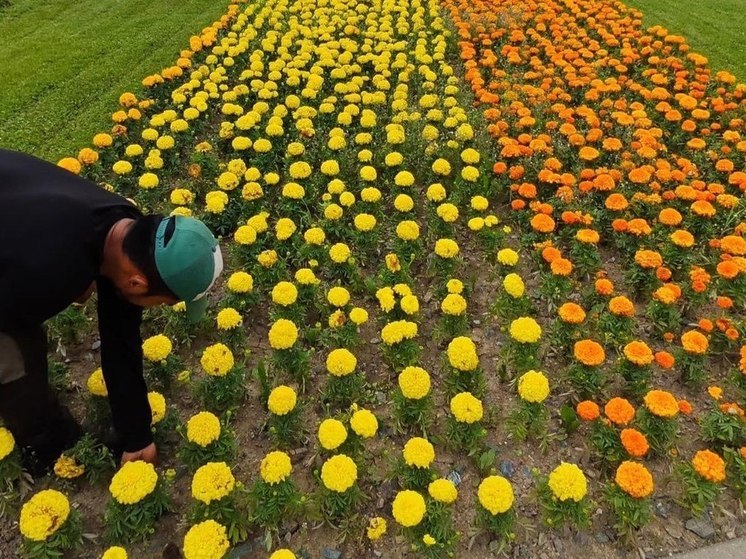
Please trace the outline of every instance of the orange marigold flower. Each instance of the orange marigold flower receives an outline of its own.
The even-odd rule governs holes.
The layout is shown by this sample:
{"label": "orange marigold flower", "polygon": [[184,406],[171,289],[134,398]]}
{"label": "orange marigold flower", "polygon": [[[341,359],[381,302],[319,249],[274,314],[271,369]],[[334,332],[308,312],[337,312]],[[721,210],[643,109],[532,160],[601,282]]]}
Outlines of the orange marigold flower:
{"label": "orange marigold flower", "polygon": [[706,480],[716,483],[722,482],[726,478],[725,469],[725,462],[719,455],[709,450],[702,450],[697,452],[692,460],[692,465],[697,473]]}
{"label": "orange marigold flower", "polygon": [[697,215],[704,217],[711,217],[716,214],[716,210],[714,206],[709,202],[705,200],[699,200],[692,203],[691,208],[692,212]]}
{"label": "orange marigold flower", "polygon": [[602,278],[595,281],[595,291],[600,295],[604,296],[608,296],[612,294],[614,290],[614,286],[611,280],[604,278]]}
{"label": "orange marigold flower", "polygon": [[677,226],[682,222],[683,218],[680,212],[673,208],[664,208],[659,214],[658,218],[659,222],[665,225],[672,226]]}
{"label": "orange marigold flower", "polygon": [[724,252],[737,256],[746,255],[746,239],[740,236],[734,235],[729,235],[720,240],[720,249]]}
{"label": "orange marigold flower", "polygon": [[722,309],[729,309],[733,307],[733,301],[730,297],[724,296],[720,296],[718,297],[717,298],[717,306]]}
{"label": "orange marigold flower", "polygon": [[673,355],[666,351],[657,351],[654,356],[655,361],[658,366],[664,369],[669,369],[673,367],[675,363],[675,359]]}
{"label": "orange marigold flower", "polygon": [[571,261],[567,259],[561,257],[552,261],[550,266],[551,270],[554,275],[561,276],[565,277],[571,274],[573,270],[573,265]]}
{"label": "orange marigold flower", "polygon": [[562,321],[571,324],[580,324],[585,320],[586,314],[583,308],[578,304],[571,302],[566,302],[558,309],[558,313]]}
{"label": "orange marigold flower", "polygon": [[720,261],[716,267],[718,275],[726,279],[732,279],[736,277],[741,271],[737,263],[732,260]]}
{"label": "orange marigold flower", "polygon": [[618,296],[612,298],[609,302],[609,309],[615,316],[631,317],[635,315],[635,311],[634,304],[626,296]]}
{"label": "orange marigold flower", "polygon": [[636,340],[629,343],[624,347],[623,351],[626,358],[633,363],[640,366],[645,366],[651,364],[654,359],[653,353],[649,346],[643,341]]}
{"label": "orange marigold flower", "polygon": [[625,196],[619,193],[613,193],[607,197],[605,202],[605,206],[608,210],[613,211],[622,211],[626,209],[629,205],[629,204]]}
{"label": "orange marigold flower", "polygon": [[664,418],[671,418],[676,416],[679,411],[679,404],[676,398],[669,392],[661,390],[650,390],[644,398],[644,402],[648,410],[656,416]]}
{"label": "orange marigold flower", "polygon": [[635,408],[628,400],[620,397],[615,397],[608,401],[604,408],[604,412],[608,419],[617,425],[623,426],[629,424],[635,416]]}
{"label": "orange marigold flower", "polygon": [[699,328],[705,332],[710,333],[713,329],[713,324],[711,320],[705,318],[698,320],[698,328]]}
{"label": "orange marigold flower", "polygon": [[703,334],[695,330],[692,330],[685,333],[681,337],[681,344],[686,352],[696,354],[705,354],[708,348],[708,340]]}
{"label": "orange marigold flower", "polygon": [[595,244],[599,242],[600,238],[599,233],[592,229],[580,229],[576,234],[576,239],[582,243]]}
{"label": "orange marigold flower", "polygon": [[628,231],[632,234],[636,236],[645,236],[649,235],[652,231],[650,226],[645,219],[640,218],[636,218],[628,221]]}
{"label": "orange marigold flower", "polygon": [[541,213],[537,214],[532,218],[530,223],[532,228],[538,232],[544,233],[548,233],[552,232],[555,228],[555,221],[549,216],[545,214]]}
{"label": "orange marigold flower", "polygon": [[615,481],[622,491],[635,498],[640,499],[645,498],[652,494],[654,487],[653,477],[647,468],[642,464],[630,461],[623,461],[617,469],[615,476]]}
{"label": "orange marigold flower", "polygon": [[649,250],[638,250],[635,255],[635,262],[643,268],[650,269],[657,268],[663,265],[663,261],[661,256],[658,252]]}
{"label": "orange marigold flower", "polygon": [[589,400],[585,400],[578,403],[576,407],[576,413],[582,420],[587,421],[592,421],[597,419],[600,415],[600,410],[598,405],[594,402]]}
{"label": "orange marigold flower", "polygon": [[605,352],[602,345],[595,341],[586,339],[575,342],[574,349],[574,356],[579,362],[587,366],[597,366],[603,363],[605,359]]}
{"label": "orange marigold flower", "polygon": [[688,400],[682,399],[683,400],[679,400],[678,404],[679,410],[682,414],[686,415],[690,415],[693,411],[693,408],[691,404]]}
{"label": "orange marigold flower", "polygon": [[542,257],[546,262],[551,264],[552,262],[561,257],[561,252],[556,248],[552,246],[548,246],[542,249]]}
{"label": "orange marigold flower", "polygon": [[693,245],[695,240],[693,235],[689,232],[685,230],[677,230],[670,235],[670,239],[672,243],[679,247],[684,248],[688,248]]}
{"label": "orange marigold flower", "polygon": [[628,428],[622,430],[620,436],[621,442],[625,449],[632,457],[641,458],[645,456],[649,450],[649,444],[645,435],[636,429]]}

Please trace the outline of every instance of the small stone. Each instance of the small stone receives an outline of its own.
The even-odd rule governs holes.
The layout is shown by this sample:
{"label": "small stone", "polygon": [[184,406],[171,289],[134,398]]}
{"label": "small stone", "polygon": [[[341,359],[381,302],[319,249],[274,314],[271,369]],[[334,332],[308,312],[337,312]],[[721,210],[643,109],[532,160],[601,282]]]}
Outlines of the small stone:
{"label": "small stone", "polygon": [[91,346],[91,350],[95,351],[99,349],[101,346],[101,341],[99,340],[95,340]]}
{"label": "small stone", "polygon": [[447,474],[446,479],[450,480],[455,486],[459,486],[462,481],[462,477],[461,475],[458,471],[454,470],[453,470]]}
{"label": "small stone", "polygon": [[683,530],[679,526],[674,524],[669,523],[665,525],[665,530],[671,537],[675,539],[679,539],[683,537]]}
{"label": "small stone", "polygon": [[685,525],[686,529],[694,533],[702,539],[706,539],[712,537],[715,533],[714,527],[709,519],[698,518],[700,519],[691,519],[687,521]]}
{"label": "small stone", "polygon": [[481,320],[476,319],[472,321],[473,323],[473,325],[479,325],[481,324]]}
{"label": "small stone", "polygon": [[343,554],[339,551],[334,549],[329,548],[325,548],[323,552],[323,559],[341,559],[342,555]]}
{"label": "small stone", "polygon": [[736,534],[735,530],[730,530],[726,532],[726,538],[729,540],[735,539],[736,535]]}
{"label": "small stone", "polygon": [[556,552],[559,554],[562,554],[564,549],[564,545],[562,541],[558,538],[553,538],[552,543]]}
{"label": "small stone", "polygon": [[500,546],[500,541],[498,540],[493,540],[489,542],[489,551],[495,553],[496,553]]}
{"label": "small stone", "polygon": [[382,552],[378,550],[374,550],[373,553],[374,556],[378,558],[384,557]]}
{"label": "small stone", "polygon": [[372,338],[370,340],[371,345],[372,344],[378,344],[380,343],[380,339],[376,337]]}
{"label": "small stone", "polygon": [[594,539],[600,544],[606,544],[610,542],[610,540],[605,532],[600,532],[594,536]]}
{"label": "small stone", "polygon": [[513,479],[515,475],[516,471],[515,465],[511,461],[507,460],[503,460],[500,464],[500,471],[502,475],[509,479]]}
{"label": "small stone", "polygon": [[669,515],[670,511],[670,507],[664,502],[659,500],[655,502],[654,509],[656,515],[662,518],[667,519]]}
{"label": "small stone", "polygon": [[252,542],[247,541],[240,545],[236,547],[230,552],[229,559],[249,559],[252,555],[253,546]]}

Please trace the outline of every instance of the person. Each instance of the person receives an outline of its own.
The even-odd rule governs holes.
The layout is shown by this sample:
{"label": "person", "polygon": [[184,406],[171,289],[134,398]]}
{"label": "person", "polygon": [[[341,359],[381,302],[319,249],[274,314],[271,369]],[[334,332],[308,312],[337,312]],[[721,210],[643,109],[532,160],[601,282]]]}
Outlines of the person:
{"label": "person", "polygon": [[222,257],[218,243],[208,228],[196,219],[178,216],[143,215],[132,202],[66,170],[26,154],[0,149],[0,417],[21,447],[26,465],[34,472],[46,471],[65,449],[70,448],[80,436],[80,426],[48,386],[47,339],[43,323],[75,302],[84,302],[96,290],[101,364],[122,461],[139,460],[157,462],[157,451],[151,433],[151,414],[143,372],[141,326],[142,308],[185,301],[187,317],[194,322],[205,312],[208,292],[223,269]]}

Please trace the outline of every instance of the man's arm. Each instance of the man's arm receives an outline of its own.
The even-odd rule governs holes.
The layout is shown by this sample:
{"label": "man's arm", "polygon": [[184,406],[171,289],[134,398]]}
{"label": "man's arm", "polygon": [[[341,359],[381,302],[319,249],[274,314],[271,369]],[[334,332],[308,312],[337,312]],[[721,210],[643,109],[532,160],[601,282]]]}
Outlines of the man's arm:
{"label": "man's arm", "polygon": [[101,360],[114,426],[121,440],[125,453],[141,451],[153,443],[151,428],[152,415],[147,396],[147,388],[143,375],[142,339],[140,332],[142,309],[118,297],[112,284],[108,279],[99,277],[97,281],[98,301],[98,318],[101,341]]}

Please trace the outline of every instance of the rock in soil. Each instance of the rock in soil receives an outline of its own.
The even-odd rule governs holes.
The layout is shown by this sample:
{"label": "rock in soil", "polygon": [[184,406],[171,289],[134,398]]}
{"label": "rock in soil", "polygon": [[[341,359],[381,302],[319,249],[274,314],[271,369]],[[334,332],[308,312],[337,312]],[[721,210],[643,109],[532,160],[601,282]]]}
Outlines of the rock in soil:
{"label": "rock in soil", "polygon": [[710,520],[705,518],[700,518],[698,519],[691,519],[687,521],[685,525],[687,529],[703,539],[707,539],[711,537],[716,533]]}

